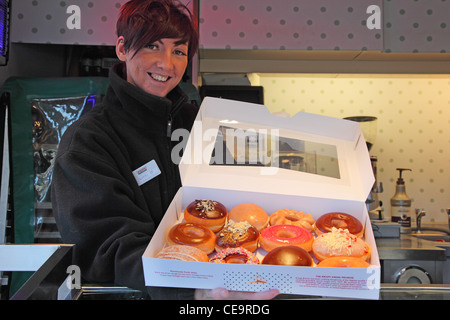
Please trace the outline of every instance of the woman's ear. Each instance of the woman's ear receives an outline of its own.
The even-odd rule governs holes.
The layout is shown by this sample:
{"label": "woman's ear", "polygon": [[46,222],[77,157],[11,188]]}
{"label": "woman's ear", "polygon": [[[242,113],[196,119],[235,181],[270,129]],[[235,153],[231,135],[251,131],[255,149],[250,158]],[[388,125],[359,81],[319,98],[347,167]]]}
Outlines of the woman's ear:
{"label": "woman's ear", "polygon": [[124,38],[123,36],[119,36],[116,42],[116,54],[120,61],[126,61],[127,60],[126,55],[124,42]]}

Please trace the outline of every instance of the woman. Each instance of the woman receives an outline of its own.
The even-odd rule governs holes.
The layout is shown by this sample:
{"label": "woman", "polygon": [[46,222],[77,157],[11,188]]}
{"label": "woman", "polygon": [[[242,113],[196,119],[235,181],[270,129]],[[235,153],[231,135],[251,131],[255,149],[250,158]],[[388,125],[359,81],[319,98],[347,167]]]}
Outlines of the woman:
{"label": "woman", "polygon": [[[180,128],[190,130],[198,110],[192,105],[186,103],[187,97],[178,86],[189,62],[198,48],[198,39],[194,26],[184,6],[169,0],[150,1],[132,0],[122,6],[117,24],[116,54],[122,62],[113,67],[110,73],[110,85],[102,103],[84,116],[66,131],[59,146],[53,174],[52,201],[58,228],[65,243],[74,243],[74,263],[80,267],[84,281],[98,283],[113,283],[149,292],[152,299],[180,299],[237,297],[224,289],[210,290],[200,290],[145,287],[141,257],[172,199],[181,185],[178,166],[171,158],[171,151],[174,146],[171,140],[171,131]],[[143,168],[151,169],[157,174],[141,181],[136,173]],[[261,294],[251,295],[243,294],[244,297],[261,298]]]}

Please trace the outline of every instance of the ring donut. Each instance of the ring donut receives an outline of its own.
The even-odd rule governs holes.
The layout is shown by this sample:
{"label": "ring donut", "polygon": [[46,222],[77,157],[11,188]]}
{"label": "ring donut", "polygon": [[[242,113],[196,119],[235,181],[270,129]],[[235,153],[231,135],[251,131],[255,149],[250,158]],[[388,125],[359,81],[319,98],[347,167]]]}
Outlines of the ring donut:
{"label": "ring donut", "polygon": [[364,260],[360,258],[354,257],[344,256],[340,256],[338,257],[332,257],[325,259],[318,264],[317,267],[328,267],[349,268],[367,268],[371,265]]}
{"label": "ring donut", "polygon": [[236,248],[228,248],[221,250],[213,256],[210,260],[210,262],[217,263],[223,263],[246,264],[259,264],[259,260],[256,255],[242,247]]}
{"label": "ring donut", "polygon": [[270,215],[270,219],[269,221],[270,225],[286,224],[287,225],[296,225],[304,228],[309,231],[313,231],[313,225],[315,221],[311,214],[306,214],[302,211],[298,211],[291,209],[281,209],[276,211]]}
{"label": "ring donut", "polygon": [[331,232],[332,228],[343,229],[347,229],[350,233],[359,237],[363,237],[364,230],[363,226],[359,220],[349,214],[340,212],[332,212],[323,215],[319,217],[316,221],[314,225],[314,230],[317,235],[324,233]]}
{"label": "ring donut", "polygon": [[216,236],[210,229],[204,226],[191,223],[181,223],[172,227],[169,232],[168,237],[168,241],[169,245],[183,245],[192,246],[197,248],[208,254],[213,253],[215,245],[215,240]]}
{"label": "ring donut", "polygon": [[295,246],[300,247],[304,249],[309,252],[312,248],[312,245],[314,240],[312,235],[309,231],[304,228],[298,226],[292,225],[277,225],[268,227],[261,232],[260,237],[260,245],[265,251],[269,252],[274,249],[281,246]]}

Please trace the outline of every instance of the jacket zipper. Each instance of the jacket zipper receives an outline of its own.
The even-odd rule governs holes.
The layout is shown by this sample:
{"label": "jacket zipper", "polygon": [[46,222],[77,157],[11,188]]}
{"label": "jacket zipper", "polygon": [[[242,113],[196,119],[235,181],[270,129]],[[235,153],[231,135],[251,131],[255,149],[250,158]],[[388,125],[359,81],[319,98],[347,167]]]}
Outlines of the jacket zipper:
{"label": "jacket zipper", "polygon": [[173,117],[172,115],[178,112],[181,107],[185,101],[185,99],[184,98],[180,98],[173,106],[171,111],[169,113],[167,119],[167,125],[166,134],[168,138],[171,138],[172,133]]}
{"label": "jacket zipper", "polygon": [[179,177],[178,170],[178,166],[173,163],[173,160],[171,156],[172,144],[171,138],[173,129],[173,115],[175,115],[179,110],[183,104],[185,99],[181,98],[174,104],[172,109],[169,113],[167,117],[167,124],[166,135],[169,141],[168,142],[168,162],[169,160],[171,164],[170,166],[171,170],[170,175],[171,175],[170,179],[169,176],[167,181],[169,189],[170,190],[172,190],[173,194],[172,196],[174,196],[177,190],[173,190],[175,182],[174,181],[176,177]]}
{"label": "jacket zipper", "polygon": [[168,138],[171,138],[172,132],[172,116],[170,113],[168,116],[167,125],[167,129],[166,133]]}

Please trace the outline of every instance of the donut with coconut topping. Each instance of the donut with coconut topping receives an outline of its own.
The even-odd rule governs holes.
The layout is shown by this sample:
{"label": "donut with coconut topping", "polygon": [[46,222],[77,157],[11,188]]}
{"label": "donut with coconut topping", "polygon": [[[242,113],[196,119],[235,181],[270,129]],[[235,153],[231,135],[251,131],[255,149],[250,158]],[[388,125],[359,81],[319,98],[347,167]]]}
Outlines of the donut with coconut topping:
{"label": "donut with coconut topping", "polygon": [[312,246],[312,250],[316,258],[321,261],[327,258],[335,256],[348,256],[357,257],[367,261],[371,254],[371,248],[364,240],[348,232],[348,230],[338,229],[333,227],[331,232],[321,234],[317,237],[316,237]]}

